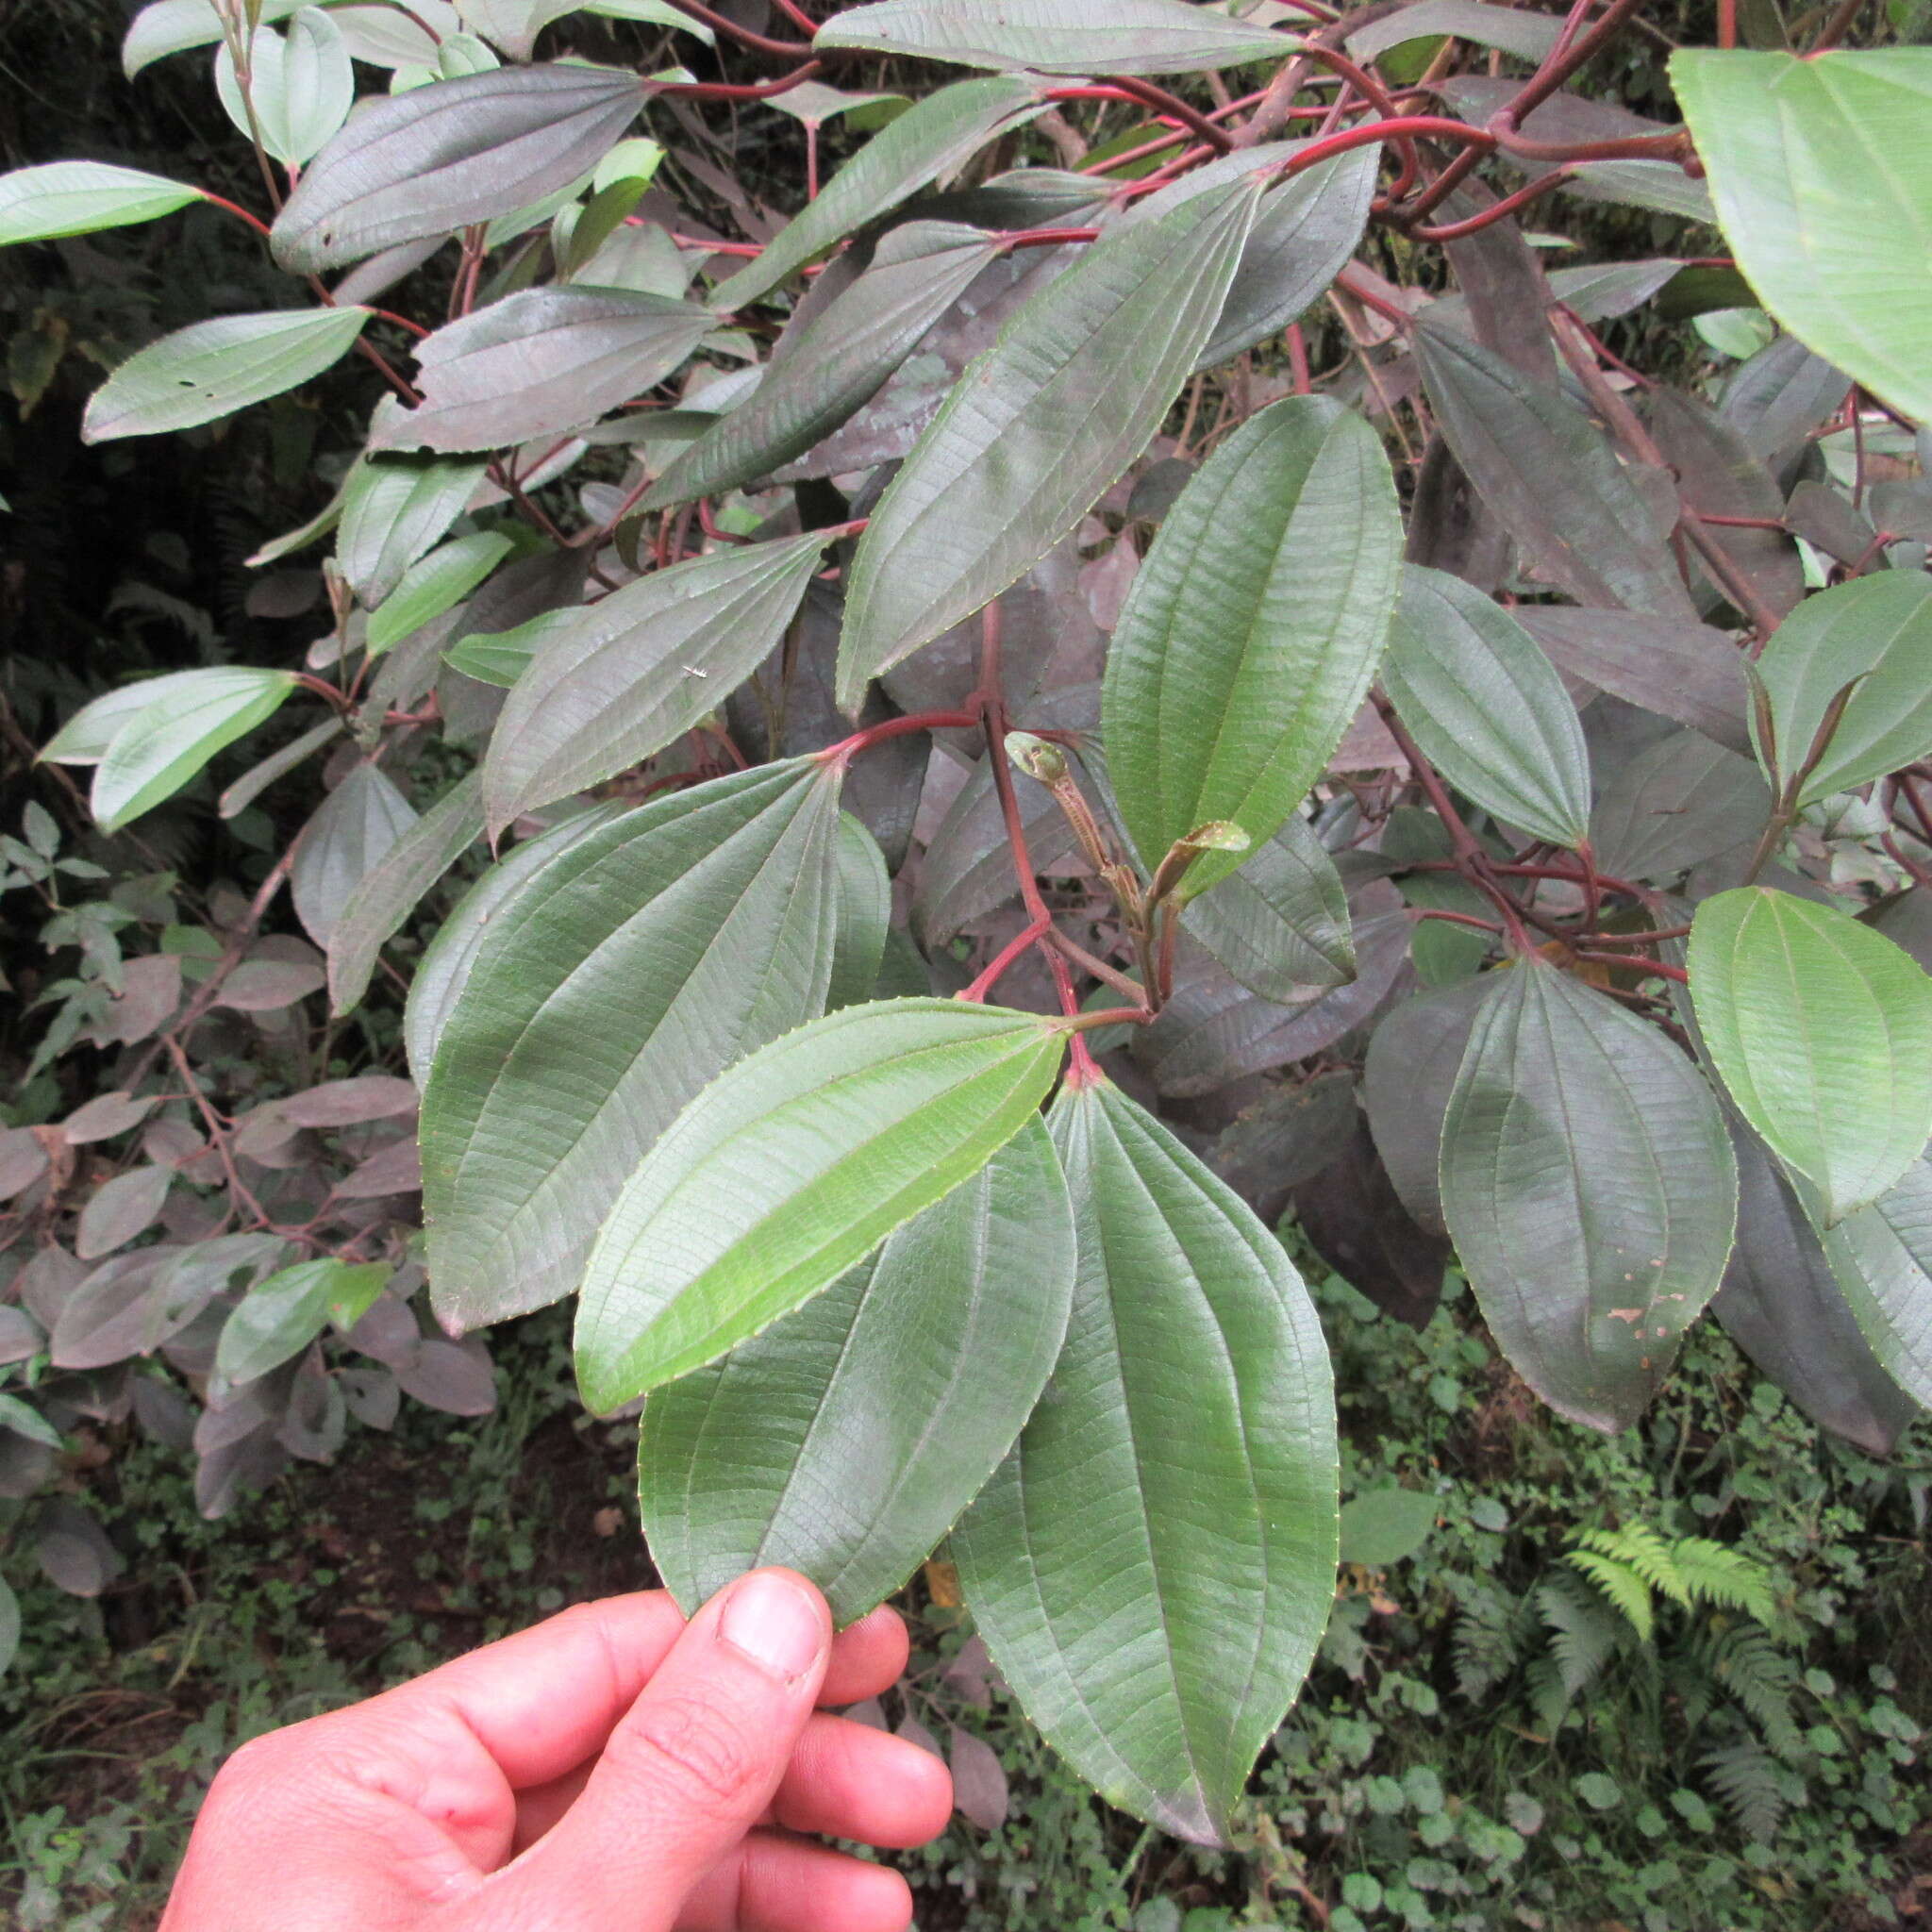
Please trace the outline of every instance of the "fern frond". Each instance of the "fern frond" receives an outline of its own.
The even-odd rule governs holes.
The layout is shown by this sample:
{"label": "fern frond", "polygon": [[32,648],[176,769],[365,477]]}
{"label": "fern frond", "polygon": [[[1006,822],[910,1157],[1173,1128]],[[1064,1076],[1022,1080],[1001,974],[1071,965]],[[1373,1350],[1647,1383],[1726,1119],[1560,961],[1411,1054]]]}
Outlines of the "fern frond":
{"label": "fern frond", "polygon": [[1785,1786],[1775,1760],[1754,1740],[1742,1740],[1707,1752],[1700,1761],[1714,1790],[1742,1833],[1762,1843],[1774,1837],[1787,1807]]}
{"label": "fern frond", "polygon": [[1631,1522],[1610,1530],[1585,1530],[1574,1539],[1581,1546],[1607,1557],[1636,1572],[1651,1589],[1688,1609],[1692,1604],[1673,1552],[1675,1546],[1644,1523]]}
{"label": "fern frond", "polygon": [[1496,1591],[1478,1585],[1465,1592],[1452,1640],[1457,1690],[1465,1697],[1478,1699],[1500,1685],[1517,1667],[1524,1649],[1522,1605]]}
{"label": "fern frond", "polygon": [[1592,1580],[1629,1623],[1642,1641],[1649,1642],[1654,1635],[1654,1611],[1650,1589],[1642,1575],[1616,1557],[1594,1547],[1567,1552],[1566,1561]]}
{"label": "fern frond", "polygon": [[1558,1573],[1536,1589],[1537,1607],[1550,1633],[1550,1652],[1566,1700],[1577,1696],[1598,1676],[1616,1651],[1623,1625],[1598,1597]]}
{"label": "fern frond", "polygon": [[1759,1629],[1741,1628],[1713,1633],[1703,1652],[1703,1660],[1714,1684],[1750,1718],[1771,1751],[1789,1761],[1802,1757],[1805,1747],[1792,1706],[1798,1683],[1798,1664]]}
{"label": "fern frond", "polygon": [[1524,1680],[1530,1707],[1541,1736],[1554,1739],[1559,1729],[1571,1700],[1563,1682],[1561,1670],[1554,1657],[1546,1653],[1533,1657],[1525,1668]]}
{"label": "fern frond", "polygon": [[1771,1574],[1766,1567],[1731,1547],[1702,1538],[1684,1538],[1674,1545],[1674,1557],[1685,1586],[1693,1600],[1739,1610],[1767,1626],[1773,1624],[1775,1614]]}

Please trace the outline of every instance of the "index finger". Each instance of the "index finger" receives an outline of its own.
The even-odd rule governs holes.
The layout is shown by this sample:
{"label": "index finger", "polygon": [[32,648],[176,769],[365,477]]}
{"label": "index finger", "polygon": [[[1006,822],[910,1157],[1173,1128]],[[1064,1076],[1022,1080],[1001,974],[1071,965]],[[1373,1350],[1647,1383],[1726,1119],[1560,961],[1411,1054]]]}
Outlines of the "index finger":
{"label": "index finger", "polygon": [[[601,1751],[612,1728],[641,1693],[684,1628],[685,1619],[668,1591],[636,1592],[575,1606],[528,1629],[486,1646],[360,1706],[358,1713],[414,1722],[419,1714],[454,1718],[478,1740],[514,1790],[541,1785],[564,1776]],[[883,1607],[836,1637],[821,1702],[838,1705],[876,1694],[896,1679],[908,1657],[905,1628],[896,1612]]]}

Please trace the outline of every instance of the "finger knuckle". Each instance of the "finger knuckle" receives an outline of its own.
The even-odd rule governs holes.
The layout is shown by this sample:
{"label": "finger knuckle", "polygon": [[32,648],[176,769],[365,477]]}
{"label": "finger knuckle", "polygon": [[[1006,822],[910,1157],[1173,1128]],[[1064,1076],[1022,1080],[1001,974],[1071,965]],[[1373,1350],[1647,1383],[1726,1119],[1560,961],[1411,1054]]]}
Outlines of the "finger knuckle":
{"label": "finger knuckle", "polygon": [[759,1780],[759,1761],[755,1743],[724,1712],[690,1697],[673,1696],[644,1701],[612,1737],[606,1755],[617,1755],[620,1770],[637,1777],[672,1785],[721,1808],[742,1805]]}

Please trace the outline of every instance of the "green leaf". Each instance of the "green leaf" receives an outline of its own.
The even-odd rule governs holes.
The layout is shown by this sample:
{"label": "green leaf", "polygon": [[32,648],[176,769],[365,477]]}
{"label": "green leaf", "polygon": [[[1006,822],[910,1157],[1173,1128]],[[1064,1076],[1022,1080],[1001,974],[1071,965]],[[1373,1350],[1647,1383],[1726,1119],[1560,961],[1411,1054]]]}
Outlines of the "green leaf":
{"label": "green leaf", "polygon": [[1255,1758],[1280,1722],[1312,1657],[1332,1604],[1336,1557],[1336,1444],[1332,1386],[1322,1332],[1291,1261],[1255,1216],[1160,1124],[1105,1082],[1062,1093],[1049,1119],[1074,1206],[1079,1268],[1067,1342],[1045,1400],[950,1542],[976,1625],[1015,1694],[1056,1749],[1111,1803],[1195,1841],[1224,1842]]}
{"label": "green leaf", "polygon": [[[1235,822],[1256,841],[1271,839],[1322,772],[1374,679],[1397,594],[1402,531],[1392,478],[1378,439],[1360,419],[1324,397],[1291,397],[1257,414],[1221,443],[1171,508],[1127,598],[1107,659],[1102,729],[1125,824],[1150,868],[1193,826],[1213,819]],[[1235,855],[1208,855],[1188,872],[1182,890],[1193,895],[1237,868]]]}
{"label": "green leaf", "polygon": [[1923,348],[1932,329],[1932,269],[1918,243],[1932,228],[1932,48],[1904,45],[1876,52],[1831,51],[1800,58],[1784,53],[1680,48],[1670,59],[1671,79],[1707,173],[1720,225],[1762,306],[1814,350],[1913,419],[1932,416],[1932,383]]}
{"label": "green leaf", "polygon": [[1762,604],[1780,618],[1789,614],[1807,592],[1804,566],[1794,538],[1777,525],[1785,514],[1785,499],[1764,458],[1735,425],[1696,396],[1658,385],[1646,396],[1645,420],[1665,465],[1676,477],[1680,498],[1707,518],[1756,519],[1770,527],[1706,521],[1703,533],[1730,562],[1737,575],[1752,586]]}
{"label": "green leaf", "polygon": [[1396,1487],[1362,1492],[1342,1506],[1340,1518],[1340,1560],[1375,1568],[1386,1568],[1407,1558],[1420,1549],[1435,1526],[1438,1507],[1435,1496]]}
{"label": "green leaf", "polygon": [[363,642],[374,658],[465,599],[516,547],[516,540],[501,529],[486,529],[469,537],[455,537],[410,567],[395,589],[371,615]]}
{"label": "green leaf", "polygon": [[[1734,1342],[1813,1420],[1875,1456],[1889,1456],[1916,1412],[1916,1406],[1887,1372],[1858,1324],[1799,1201],[1760,1141],[1740,1126],[1732,1135],[1740,1171],[1740,1207],[1736,1246],[1711,1309]],[[1848,1257],[1860,1251],[1849,1222],[1833,1234]]]}
{"label": "green leaf", "polygon": [[765,246],[761,254],[718,286],[710,299],[713,309],[726,311],[746,308],[858,228],[883,216],[928,183],[946,180],[997,134],[1018,126],[1045,110],[1038,83],[1025,77],[1000,75],[955,83],[926,96],[882,129],[824,185],[819,194]]}
{"label": "green leaf", "polygon": [[1626,611],[1525,604],[1517,608],[1515,617],[1560,668],[1630,703],[1694,728],[1730,752],[1750,755],[1750,698],[1742,653],[1726,634],[1706,625],[1658,619]]}
{"label": "green leaf", "polygon": [[1198,72],[1282,58],[1299,43],[1180,0],[1005,0],[993,14],[978,0],[877,0],[840,12],[820,28],[812,44],[912,56],[973,67],[1071,75],[1150,75]]}
{"label": "green leaf", "polygon": [[153,221],[203,198],[201,190],[139,171],[89,161],[65,161],[17,170],[0,176],[0,246],[87,233]]}
{"label": "green leaf", "polygon": [[1445,1222],[1496,1343],[1533,1390],[1563,1416],[1609,1433],[1637,1420],[1661,1383],[1688,1328],[1717,1288],[1731,1246],[1737,1191],[1735,1164],[1718,1103],[1699,1071],[1663,1034],[1611,1000],[1531,956],[1491,976],[1489,997],[1478,1011],[1442,1129],[1441,1180]]}
{"label": "green leaf", "polygon": [[425,401],[414,409],[391,411],[378,422],[371,440],[375,449],[424,448],[445,452],[505,447],[585,425],[631,397],[643,394],[680,365],[717,322],[703,309],[661,295],[580,286],[522,290],[436,331],[414,345]]}
{"label": "green leaf", "polygon": [[1381,676],[1390,699],[1421,750],[1451,783],[1501,820],[1550,843],[1574,849],[1587,839],[1591,798],[1590,761],[1580,721],[1560,678],[1533,638],[1507,611],[1474,587],[1442,573],[1411,564],[1407,570]]}
{"label": "green leaf", "polygon": [[776,646],[819,563],[827,537],[816,532],[777,541],[731,546],[641,577],[545,632],[542,642],[505,705],[484,761],[484,792],[488,822],[494,834],[523,812],[603,780],[648,758],[716,709]]}
{"label": "green leaf", "polygon": [[83,419],[82,439],[91,443],[187,428],[215,420],[294,388],[335,364],[358,338],[371,311],[358,306],[220,317],[185,327],[140,350],[120,364],[90,400]]}
{"label": "green leaf", "polygon": [[1898,1185],[1874,1206],[1849,1217],[1824,1235],[1825,1251],[1855,1319],[1884,1370],[1921,1407],[1932,1407],[1932,1164],[1916,1159]]}
{"label": "green leaf", "polygon": [[443,656],[443,661],[469,677],[508,690],[519,681],[535,657],[554,636],[572,630],[581,623],[582,611],[580,606],[572,605],[542,612],[522,624],[502,631],[465,634]]}
{"label": "green leaf", "polygon": [[1668,882],[1690,868],[1754,841],[1761,832],[1774,804],[1768,787],[1756,766],[1696,731],[1668,732],[1619,768],[1604,786],[1591,823],[1591,843],[1600,867],[1615,876]]}
{"label": "green leaf", "polygon": [[369,619],[365,638],[366,651],[372,658],[469,596],[515,547],[514,540],[505,532],[491,530],[450,541],[418,561]]}
{"label": "green leaf", "polygon": [[1804,781],[1798,800],[1806,804],[1883,776],[1932,753],[1932,584],[1921,571],[1883,571],[1830,588],[1807,599],[1772,635],[1756,665],[1769,701],[1776,746],[1757,745],[1760,759],[1777,779],[1789,780],[1806,760],[1839,692],[1857,681],[1820,761]]}
{"label": "green leaf", "polygon": [[722,492],[769,474],[815,445],[873,396],[993,257],[996,242],[979,230],[952,223],[911,221],[885,235],[870,266],[819,313],[783,358],[768,368],[754,395],[721,418],[658,478],[640,507],[647,511]]}
{"label": "green leaf", "polygon": [[775,1562],[802,1571],[824,1591],[842,1627],[894,1591],[955,1523],[1010,1448],[1051,1374],[1066,1332],[1075,1265],[1073,1213],[1049,1134],[1036,1118],[973,1176],[890,1235],[882,1247],[813,1300],[736,1349],[722,1362],[658,1390],[645,1404],[639,1461],[643,1521],[655,1564],[680,1603],[694,1608],[742,1571]]}
{"label": "green leaf", "polygon": [[1688,621],[1696,615],[1650,510],[1602,434],[1556,389],[1526,379],[1501,358],[1456,331],[1420,320],[1412,331],[1416,355],[1445,441],[1480,495],[1546,575],[1582,605],[1614,606]]}
{"label": "green leaf", "polygon": [[283,1269],[249,1291],[223,1325],[215,1354],[215,1370],[232,1385],[253,1381],[277,1368],[306,1348],[330,1321],[332,1306],[352,1301],[373,1286],[377,1292],[392,1272],[388,1262],[351,1264],[325,1257]]}
{"label": "green leaf", "polygon": [[258,131],[265,152],[284,163],[298,166],[308,161],[344,123],[356,98],[351,57],[339,29],[322,6],[302,8],[291,20],[286,39],[270,26],[257,26],[250,38],[250,85],[245,96],[229,46],[225,42],[216,56],[215,77],[218,95],[232,123],[246,139]]}
{"label": "green leaf", "polygon": [[90,702],[73,716],[39,754],[40,761],[74,765],[98,764],[106,756],[115,738],[142,713],[183,701],[191,702],[213,678],[226,676],[225,672],[197,669],[142,679],[117,688]]}
{"label": "green leaf", "polygon": [[636,75],[590,66],[553,64],[504,68],[437,82],[385,99],[368,100],[315,158],[274,224],[271,247],[279,265],[296,275],[341,267],[395,244],[450,233],[528,206],[585,176],[637,115],[648,90]]}
{"label": "green leaf", "polygon": [[1691,1000],[1705,1047],[1738,1108],[1772,1149],[1816,1188],[1827,1226],[1879,1200],[1921,1155],[1932,1131],[1932,981],[1903,949],[1848,914],[1784,892],[1753,887],[1721,893],[1697,906],[1688,954]]}
{"label": "green leaf", "polygon": [[[60,1431],[27,1402],[13,1394],[0,1393],[0,1429],[56,1451],[63,1449],[64,1441]],[[1010,1434],[1001,1444],[992,1461],[1003,1456],[1011,1440]],[[1069,1258],[1071,1255],[1071,1230],[1069,1226],[1068,1238]],[[1061,1330],[1064,1331],[1064,1311],[1062,1307]],[[1017,1424],[1011,1434],[1017,1435]]]}
{"label": "green leaf", "polygon": [[153,680],[171,689],[152,691],[115,731],[97,766],[89,802],[103,830],[116,831],[180,790],[221,750],[272,716],[295,687],[292,673],[232,666],[181,675],[182,684],[171,678]]}
{"label": "green leaf", "polygon": [[838,675],[838,702],[855,715],[869,680],[984,606],[1055,545],[1145,446],[1181,387],[1217,315],[1255,208],[1255,187],[1239,180],[1156,220],[1120,230],[1095,244],[1017,311],[991,348],[969,365],[874,510],[854,558]]}
{"label": "green leaf", "polygon": [[841,815],[837,852],[838,905],[836,939],[825,1008],[830,1012],[872,997],[883,964],[891,909],[891,886],[880,843],[858,819],[846,811]]}
{"label": "green leaf", "polygon": [[353,889],[330,932],[327,948],[331,1010],[337,1017],[358,1006],[367,989],[383,944],[399,929],[413,908],[483,831],[479,775],[473,772],[458,783],[437,805],[408,826]]}
{"label": "green leaf", "polygon": [[1441,1191],[1441,1163],[1443,1123],[1477,1012],[1494,988],[1479,976],[1435,989],[1392,1008],[1374,1029],[1364,1062],[1361,1094],[1371,1133],[1395,1192],[1412,1219],[1429,1234],[1446,1234]]}
{"label": "green leaf", "polygon": [[1191,902],[1185,912],[1185,926],[1245,988],[1286,1006],[1306,1000],[1311,989],[1341,985],[1356,977],[1356,951],[1345,890],[1333,861],[1312,826],[1298,815],[1291,815],[1274,834],[1211,891]]}
{"label": "green leaf", "polygon": [[345,484],[337,543],[338,567],[367,608],[375,609],[396,588],[411,566],[435,545],[465,509],[483,480],[488,467],[485,459],[384,457],[356,464]]}
{"label": "green leaf", "polygon": [[591,1240],[631,1171],[686,1103],[735,1059],[821,1012],[829,978],[837,902],[838,778],[801,759],[740,774],[654,801],[578,838],[478,915],[490,927],[442,1027],[425,1091],[421,1131],[431,1291],[439,1316],[468,1328],[554,1301],[576,1286]]}
{"label": "green leaf", "polygon": [[327,947],[337,924],[361,883],[420,819],[399,789],[375,763],[366,761],[354,766],[323,801],[298,837],[291,873],[291,896],[304,927],[318,945]]}
{"label": "green leaf", "polygon": [[1540,63],[1553,51],[1560,37],[1560,25],[1548,16],[1472,0],[1417,0],[1350,32],[1344,44],[1357,62],[1364,62],[1416,39],[1452,36],[1514,54],[1522,58]]}
{"label": "green leaf", "polygon": [[[217,44],[225,39],[223,19],[212,0],[155,0],[138,11],[123,42],[123,71],[130,80],[154,61],[178,52]],[[258,9],[259,20],[270,23],[286,17],[314,0],[263,0]]]}
{"label": "green leaf", "polygon": [[614,802],[574,811],[519,845],[477,879],[439,929],[411,975],[404,1019],[404,1041],[411,1077],[419,1088],[426,1087],[437,1043],[485,941],[495,937],[497,912],[536,873],[580,839],[619,816],[626,808]]}
{"label": "green leaf", "polygon": [[692,1102],[631,1175],[601,1231],[585,1274],[576,1327],[577,1380],[588,1407],[605,1412],[715,1358],[828,1286],[895,1227],[971,1176],[1034,1115],[1064,1054],[1064,1030],[1039,1016],[945,1000],[914,998],[850,1008],[809,1024],[733,1066]]}
{"label": "green leaf", "polygon": [[[1379,149],[1370,145],[1308,166],[1264,194],[1211,336],[1197,357],[1196,369],[1215,368],[1282,331],[1320,298],[1357,248],[1367,222],[1379,163]],[[1246,151],[1247,155],[1291,156],[1306,143],[1289,142]],[[1215,163],[1181,178],[1187,183],[1212,173]]]}
{"label": "green leaf", "polygon": [[0,1675],[10,1668],[17,1655],[22,1629],[22,1619],[17,1596],[9,1585],[0,1578]]}

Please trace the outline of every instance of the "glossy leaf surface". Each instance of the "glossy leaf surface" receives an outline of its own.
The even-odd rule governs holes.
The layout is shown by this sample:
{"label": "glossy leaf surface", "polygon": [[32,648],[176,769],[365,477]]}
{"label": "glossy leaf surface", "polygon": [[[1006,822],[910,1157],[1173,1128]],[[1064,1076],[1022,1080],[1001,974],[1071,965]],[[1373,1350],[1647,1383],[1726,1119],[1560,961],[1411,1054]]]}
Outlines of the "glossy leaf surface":
{"label": "glossy leaf surface", "polygon": [[687,1102],[736,1058],[818,1014],[824,1001],[832,955],[837,784],[799,761],[732,775],[648,804],[578,838],[481,916],[490,925],[442,1026],[424,1097],[422,1141],[432,1295],[442,1317],[470,1326],[555,1300],[576,1286],[591,1241],[638,1162]]}
{"label": "glossy leaf surface", "polygon": [[658,1390],[647,1401],[640,1447],[640,1496],[654,1561],[681,1604],[695,1607],[743,1570],[777,1562],[804,1572],[826,1592],[840,1625],[853,1622],[899,1587],[957,1520],[1016,1440],[1059,1355],[1074,1293],[1074,1220],[1057,1155],[1043,1124],[1031,1120],[980,1172],[893,1232],[879,1250],[809,1302],[713,1365]]}
{"label": "glossy leaf surface", "polygon": [[1067,75],[1108,74],[1148,75],[1196,72],[1281,57],[1292,49],[1293,42],[1176,0],[1003,0],[995,14],[974,0],[876,0],[872,4],[842,10],[819,30],[813,44],[913,56],[968,66]]}
{"label": "glossy leaf surface", "polygon": [[192,325],[139,350],[121,364],[89,401],[82,427],[83,441],[94,442],[192,427],[287,391],[326,370],[347,353],[370,316],[368,309],[349,306],[224,317]]}
{"label": "glossy leaf surface", "polygon": [[576,1331],[577,1377],[588,1406],[604,1412],[715,1358],[819,1292],[903,1223],[970,1177],[1034,1115],[1064,1055],[1064,1033],[1037,1016],[943,1000],[912,998],[850,1008],[802,1027],[729,1069],[688,1108],[625,1184],[600,1234],[584,1278]]}
{"label": "glossy leaf surface", "polygon": [[1239,182],[1096,242],[1019,310],[994,345],[966,370],[875,508],[854,559],[838,679],[839,703],[855,712],[869,680],[986,604],[1055,545],[1145,446],[1182,385],[1216,320],[1255,209],[1255,189]]}
{"label": "glossy leaf surface", "polygon": [[810,534],[772,542],[733,546],[650,574],[544,629],[543,641],[506,703],[484,762],[484,793],[490,826],[499,830],[521,813],[608,777],[654,754],[720,706],[775,646],[818,565],[826,539]]}
{"label": "glossy leaf surface", "polygon": [[1932,415],[1932,384],[1923,348],[1932,325],[1932,268],[1905,238],[1924,236],[1932,225],[1932,48],[1901,45],[1875,52],[1831,51],[1803,58],[1774,52],[1680,48],[1671,59],[1671,78],[1704,162],[1721,225],[1763,307],[1818,353],[1914,419]]}
{"label": "glossy leaf surface", "polygon": [[1052,1744],[1113,1804],[1195,1841],[1224,1842],[1252,1765],[1297,1690],[1329,1615],[1336,1561],[1336,1445],[1332,1387],[1323,1334],[1291,1261],[1249,1210],[1159,1124],[1106,1082],[1063,1094],[1049,1119],[1074,1206],[1079,1269],[1067,1343],[1046,1399],[951,1541],[971,1610],[1008,1683]]}
{"label": "glossy leaf surface", "polygon": [[1443,1125],[1440,1175],[1446,1224],[1492,1335],[1520,1374],[1560,1415],[1609,1433],[1635,1422],[1658,1389],[1690,1326],[1718,1286],[1733,1239],[1738,1180],[1717,1100],[1692,1062],[1661,1033],[1609,999],[1532,957],[1495,975],[1476,1018]]}
{"label": "glossy leaf surface", "polygon": [[1390,698],[1420,749],[1449,781],[1497,817],[1554,845],[1574,848],[1587,838],[1591,801],[1591,764],[1576,710],[1551,663],[1529,634],[1498,604],[1456,577],[1410,564],[1407,570],[1381,676]]}
{"label": "glossy leaf surface", "polygon": [[[1378,440],[1363,422],[1326,398],[1293,398],[1259,412],[1222,443],[1172,507],[1128,595],[1107,660],[1102,725],[1123,815],[1146,865],[1153,868],[1174,841],[1208,820],[1232,821],[1255,841],[1272,838],[1322,771],[1361,703],[1380,658],[1397,592],[1402,533],[1391,475]],[[1208,854],[1186,874],[1185,889],[1197,893],[1240,864],[1234,854]]]}
{"label": "glossy leaf surface", "polygon": [[271,244],[278,263],[292,274],[310,274],[341,266],[399,243],[443,235],[533,204],[586,175],[639,112],[646,89],[635,75],[592,67],[558,64],[510,67],[435,82],[400,94],[367,101],[313,161],[275,222]]}
{"label": "glossy leaf surface", "polygon": [[1691,999],[1704,1044],[1738,1108],[1769,1146],[1817,1189],[1823,1219],[1832,1225],[1884,1195],[1921,1155],[1932,1131],[1932,981],[1903,949],[1845,913],[1788,893],[1753,887],[1718,894],[1698,906],[1689,948]]}
{"label": "glossy leaf surface", "polygon": [[330,1257],[295,1264],[274,1274],[250,1291],[223,1325],[214,1362],[220,1374],[234,1384],[253,1380],[282,1365],[312,1341],[330,1319],[331,1307],[359,1297],[371,1289],[378,1290],[391,1271],[387,1263],[350,1264]]}

